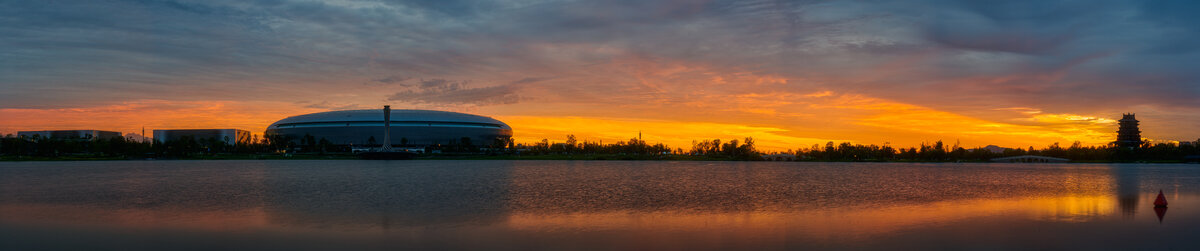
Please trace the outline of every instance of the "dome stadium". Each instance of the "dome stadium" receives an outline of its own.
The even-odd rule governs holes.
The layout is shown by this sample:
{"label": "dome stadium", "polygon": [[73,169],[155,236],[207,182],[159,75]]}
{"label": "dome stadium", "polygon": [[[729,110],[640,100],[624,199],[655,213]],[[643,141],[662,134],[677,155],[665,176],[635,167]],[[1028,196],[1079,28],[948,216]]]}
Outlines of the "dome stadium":
{"label": "dome stadium", "polygon": [[[487,146],[506,143],[512,137],[512,129],[505,123],[488,117],[452,112],[425,110],[408,110],[398,109],[390,111],[390,140],[392,145],[424,146],[435,145],[451,145],[467,143],[478,146]],[[297,142],[309,136],[314,140],[324,139],[335,145],[372,145],[384,143],[384,111],[377,109],[369,110],[353,110],[322,112],[289,117],[271,124],[265,132],[267,136],[276,136]]]}

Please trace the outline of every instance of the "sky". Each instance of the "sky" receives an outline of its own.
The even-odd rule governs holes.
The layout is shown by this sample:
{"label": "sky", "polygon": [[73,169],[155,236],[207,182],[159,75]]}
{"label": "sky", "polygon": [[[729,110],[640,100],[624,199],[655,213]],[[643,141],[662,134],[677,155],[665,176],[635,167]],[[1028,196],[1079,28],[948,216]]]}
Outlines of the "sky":
{"label": "sky", "polygon": [[492,117],[512,125],[516,142],[563,141],[569,133],[583,140],[611,142],[642,136],[647,141],[688,149],[694,140],[754,138],[760,149],[771,151],[804,148],[830,141],[907,147],[940,140],[963,146],[1043,147],[1053,143],[1099,145],[1115,140],[1116,120],[1124,113],[1137,113],[1144,139],[1194,141],[1200,138],[1200,44],[1200,3],[1189,1],[1088,0],[1084,1],[756,1],[623,1],[286,1],[207,0],[201,1],[0,1],[0,133],[50,129],[98,129],[140,134],[142,129],[237,128],[261,134],[271,122],[291,116],[331,110],[393,108],[456,111]]}

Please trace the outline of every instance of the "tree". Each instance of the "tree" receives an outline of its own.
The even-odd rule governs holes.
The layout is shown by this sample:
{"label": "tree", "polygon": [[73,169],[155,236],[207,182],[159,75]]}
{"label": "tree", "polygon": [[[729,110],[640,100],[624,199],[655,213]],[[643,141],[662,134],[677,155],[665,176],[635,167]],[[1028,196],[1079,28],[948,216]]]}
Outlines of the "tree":
{"label": "tree", "polygon": [[321,153],[323,154],[333,148],[333,144],[328,140],[326,138],[322,137],[318,142],[318,147]]}
{"label": "tree", "polygon": [[310,135],[311,134],[306,134],[303,138],[302,143],[305,147],[306,150],[310,151],[310,152],[315,150],[316,148],[317,142],[314,136]]}
{"label": "tree", "polygon": [[461,138],[460,139],[460,151],[472,151],[473,147],[471,138],[469,137],[463,137]]}
{"label": "tree", "polygon": [[575,151],[577,142],[575,135],[571,134],[567,136],[566,144],[567,150],[568,152],[572,152]]}

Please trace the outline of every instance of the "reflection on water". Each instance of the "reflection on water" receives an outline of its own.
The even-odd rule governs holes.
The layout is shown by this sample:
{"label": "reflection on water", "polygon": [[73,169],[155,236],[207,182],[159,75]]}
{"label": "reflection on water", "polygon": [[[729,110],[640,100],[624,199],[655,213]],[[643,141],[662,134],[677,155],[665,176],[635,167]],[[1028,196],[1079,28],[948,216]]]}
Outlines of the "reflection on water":
{"label": "reflection on water", "polygon": [[1164,207],[1155,207],[1154,210],[1158,219],[1160,224],[1161,224],[1168,208]]}
{"label": "reflection on water", "polygon": [[[1189,247],[1185,239],[1173,240],[1198,226],[1200,171],[1188,165],[1035,165],[989,164],[804,163],[559,161],[151,161],[147,162],[50,162],[0,163],[0,238],[13,245],[0,248],[37,247],[62,235],[93,236],[116,248],[156,249],[201,243],[217,248],[320,248],[305,242],[338,243],[358,248],[425,247],[429,248],[680,249],[760,248],[773,249],[818,248],[944,248],[985,247],[1034,248],[1075,247],[1115,248],[1148,245],[1171,248]],[[1172,220],[1163,220],[1166,210],[1153,209],[1148,199],[1160,188],[1171,198]],[[1091,240],[1108,235],[1122,242],[1113,246]],[[98,244],[84,240],[61,243],[66,248]],[[139,246],[149,238],[164,246]],[[248,238],[267,241],[244,243],[229,241]],[[1138,214],[1141,208],[1152,209],[1155,215]],[[180,235],[165,240],[163,231]],[[1076,242],[1080,246],[1056,246]]]}
{"label": "reflection on water", "polygon": [[1139,208],[1145,206],[1139,204],[1140,200],[1139,198],[1141,191],[1138,174],[1141,170],[1133,168],[1112,168],[1113,175],[1116,181],[1118,202],[1119,200],[1122,214],[1128,218],[1132,218],[1137,212]]}
{"label": "reflection on water", "polygon": [[1010,200],[994,199],[928,203],[924,204],[852,210],[751,211],[720,212],[668,211],[634,212],[624,211],[581,213],[515,213],[508,217],[507,225],[516,229],[546,231],[614,230],[633,229],[652,232],[675,231],[719,231],[723,229],[739,229],[740,235],[756,236],[783,230],[800,233],[808,237],[821,238],[866,238],[930,224],[940,224],[974,218],[1003,215],[1046,221],[1081,222],[1112,214],[1115,204],[1111,197],[1093,196],[1087,197],[1036,198]]}

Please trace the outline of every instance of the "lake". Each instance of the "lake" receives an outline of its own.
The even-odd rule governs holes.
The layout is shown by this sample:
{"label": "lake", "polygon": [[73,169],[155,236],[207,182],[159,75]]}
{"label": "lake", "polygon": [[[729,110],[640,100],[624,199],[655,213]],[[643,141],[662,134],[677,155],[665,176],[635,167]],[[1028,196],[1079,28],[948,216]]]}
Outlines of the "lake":
{"label": "lake", "polygon": [[[592,161],[464,161],[249,160],[243,161],[105,161],[83,162],[0,162],[0,250],[64,249],[169,250],[252,249],[310,250],[396,249],[573,250],[840,249],[902,250],[907,249],[1199,249],[1195,237],[1200,229],[1200,165],[1134,164],[1022,164]],[[1152,203],[1161,189],[1170,203],[1168,210],[1156,210]]]}

